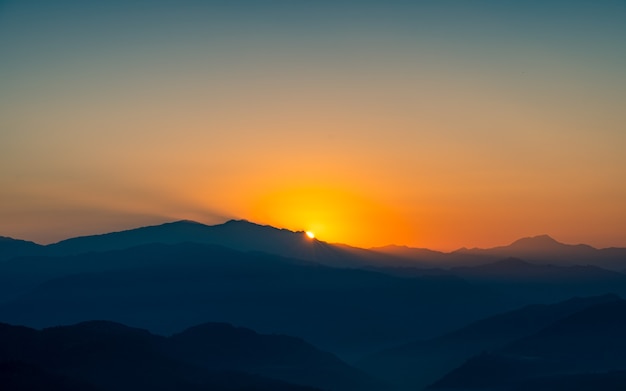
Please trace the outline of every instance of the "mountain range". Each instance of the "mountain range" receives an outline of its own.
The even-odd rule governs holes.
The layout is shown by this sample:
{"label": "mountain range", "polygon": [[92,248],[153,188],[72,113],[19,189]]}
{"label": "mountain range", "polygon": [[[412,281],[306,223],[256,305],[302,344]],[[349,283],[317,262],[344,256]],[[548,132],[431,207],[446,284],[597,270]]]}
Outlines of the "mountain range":
{"label": "mountain range", "polygon": [[0,276],[7,284],[3,285],[4,301],[0,303],[0,321],[40,328],[60,324],[69,324],[91,319],[105,319],[145,328],[158,333],[168,333],[206,321],[228,321],[264,332],[278,332],[302,337],[324,348],[344,352],[363,351],[438,331],[509,305],[504,299],[458,278],[442,276],[418,277],[399,277],[369,270],[334,268],[300,260],[261,253],[243,252],[220,246],[192,243],[173,244],[150,244],[122,250],[89,253],[60,257],[26,257],[0,262]]}
{"label": "mountain range", "polygon": [[508,258],[517,258],[532,262],[561,265],[591,265],[622,271],[626,268],[626,248],[612,248],[598,249],[583,244],[575,245],[563,244],[546,235],[518,239],[509,245],[485,249],[474,248],[470,249],[463,248],[449,253],[403,246],[391,246],[363,249],[341,244],[330,244],[316,239],[311,241],[302,231],[296,232],[253,223],[245,220],[231,220],[222,224],[210,226],[186,220],[104,234],[72,238],[45,246],[22,240],[0,237],[0,260],[31,255],[54,256],[73,255],[87,252],[117,250],[151,243],[174,244],[189,242],[219,245],[242,251],[257,251],[339,267],[368,266],[389,267],[448,268],[458,266],[474,266]]}
{"label": "mountain range", "polygon": [[158,336],[142,330],[106,321],[91,321],[73,325],[36,330],[29,328],[0,324],[0,362],[4,363],[0,370],[0,379],[5,378],[4,386],[13,382],[16,390],[25,383],[40,382],[44,384],[70,384],[77,389],[120,390],[202,390],[309,390],[318,389],[337,390],[349,389],[380,390],[383,385],[329,353],[321,351],[299,339],[281,335],[262,335],[248,329],[234,327],[228,324],[210,323],[199,325],[168,337]]}
{"label": "mountain range", "polygon": [[459,367],[451,371],[432,385],[431,389],[520,390],[527,390],[550,387],[557,390],[566,388],[573,379],[595,375],[599,383],[608,382],[603,389],[624,389],[626,382],[623,372],[626,368],[626,337],[624,333],[626,326],[626,300],[613,300],[583,309],[558,320],[536,332],[512,341],[501,347],[490,352],[484,352],[471,358]]}
{"label": "mountain range", "polygon": [[[213,226],[183,221],[100,235],[74,238],[47,245],[0,237],[0,333],[0,383],[3,389],[57,389],[80,390],[134,389],[229,390],[371,390],[395,386],[400,391],[431,387],[440,389],[491,388],[495,390],[562,389],[595,382],[608,390],[624,381],[623,338],[614,325],[623,325],[621,296],[626,297],[626,248],[597,249],[584,245],[565,245],[545,236],[521,239],[509,245],[490,249],[462,249],[449,253],[395,246],[364,249],[312,239],[301,233],[239,220]],[[595,362],[589,358],[600,353],[599,346],[609,352]]]}
{"label": "mountain range", "polygon": [[472,323],[453,331],[431,339],[414,341],[377,352],[362,359],[357,366],[367,372],[393,383],[401,389],[422,389],[433,383],[453,369],[460,366],[471,357],[487,351],[492,351],[521,338],[534,334],[558,321],[582,310],[607,303],[621,302],[620,297],[610,294],[600,296],[570,299],[559,303],[527,306],[511,311],[491,316]]}

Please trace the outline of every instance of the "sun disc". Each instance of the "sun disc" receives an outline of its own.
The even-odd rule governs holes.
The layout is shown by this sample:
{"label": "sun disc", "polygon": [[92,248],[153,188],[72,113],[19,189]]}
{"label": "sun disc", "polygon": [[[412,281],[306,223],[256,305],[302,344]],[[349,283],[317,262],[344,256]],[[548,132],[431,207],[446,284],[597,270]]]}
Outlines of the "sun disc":
{"label": "sun disc", "polygon": [[308,237],[312,239],[316,237],[315,236],[314,233],[310,231],[307,231],[305,232]]}

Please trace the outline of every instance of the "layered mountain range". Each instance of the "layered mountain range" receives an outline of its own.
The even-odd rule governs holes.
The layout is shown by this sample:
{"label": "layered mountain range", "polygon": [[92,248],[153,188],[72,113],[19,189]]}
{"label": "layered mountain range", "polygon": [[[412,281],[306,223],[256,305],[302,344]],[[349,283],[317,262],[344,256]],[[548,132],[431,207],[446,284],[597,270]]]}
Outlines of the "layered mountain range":
{"label": "layered mountain range", "polygon": [[621,271],[625,269],[626,248],[610,248],[598,249],[582,244],[575,245],[563,244],[546,235],[518,239],[509,245],[485,249],[461,249],[447,253],[432,250],[393,245],[368,249],[357,248],[341,244],[331,244],[318,240],[311,241],[304,233],[260,225],[244,220],[231,220],[223,224],[210,226],[187,220],[105,234],[72,238],[45,246],[22,240],[0,237],[0,260],[21,256],[41,255],[46,256],[74,255],[86,252],[116,250],[152,243],[173,244],[188,242],[219,245],[242,251],[255,251],[338,266],[432,267],[443,268],[478,265],[507,258],[517,258],[532,262],[549,263],[560,265],[592,265]]}
{"label": "layered mountain range", "polygon": [[[626,248],[595,249],[587,245],[563,245],[546,236],[521,239],[508,246],[486,249],[462,249],[449,253],[395,246],[364,249],[310,239],[306,234],[237,220],[209,227],[189,220],[107,234],[74,238],[46,246],[8,238],[0,239],[0,337],[0,383],[7,389],[48,389],[91,390],[146,389],[283,390],[312,389],[336,390],[452,388],[535,389],[559,389],[569,384],[606,384],[607,390],[624,379],[623,336],[618,332],[626,289]],[[589,358],[600,353],[588,344],[607,350],[603,361]],[[136,376],[127,371],[138,364]],[[547,356],[544,346],[557,352]],[[600,337],[602,330],[615,330]]]}
{"label": "layered mountain range", "polygon": [[5,389],[48,389],[49,384],[60,389],[95,390],[238,390],[245,389],[299,391],[319,389],[381,389],[382,384],[346,364],[333,355],[319,350],[299,339],[281,335],[261,335],[251,330],[220,323],[208,323],[196,326],[168,337],[158,336],[142,330],[107,321],[91,321],[77,324],[36,330],[29,328],[0,324],[0,362],[0,381]]}

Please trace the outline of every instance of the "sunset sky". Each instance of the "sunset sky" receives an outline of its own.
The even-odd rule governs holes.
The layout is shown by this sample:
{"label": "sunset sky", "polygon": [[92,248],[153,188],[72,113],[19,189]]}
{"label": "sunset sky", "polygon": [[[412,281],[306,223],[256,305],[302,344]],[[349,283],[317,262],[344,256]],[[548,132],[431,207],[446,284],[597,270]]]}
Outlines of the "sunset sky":
{"label": "sunset sky", "polygon": [[0,0],[0,235],[43,242],[182,219],[214,224],[234,218],[314,233],[321,240],[367,247],[394,243],[445,250],[506,244],[518,238],[546,233],[565,243],[586,243],[599,247],[626,246],[626,1],[612,1],[282,0],[160,1]]}

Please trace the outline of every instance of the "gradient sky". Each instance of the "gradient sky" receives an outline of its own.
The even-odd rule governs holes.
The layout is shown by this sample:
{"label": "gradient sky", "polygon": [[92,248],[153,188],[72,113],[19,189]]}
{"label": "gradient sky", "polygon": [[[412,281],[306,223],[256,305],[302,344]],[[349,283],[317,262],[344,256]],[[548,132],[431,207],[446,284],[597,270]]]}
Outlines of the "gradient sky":
{"label": "gradient sky", "polygon": [[451,1],[283,0],[161,1],[17,0],[0,2],[0,235],[47,243],[70,237],[188,218],[213,225],[234,217],[296,230],[312,230],[322,240],[368,247],[393,243],[440,249],[506,244],[520,237],[546,233],[563,242],[626,247],[626,1]]}

